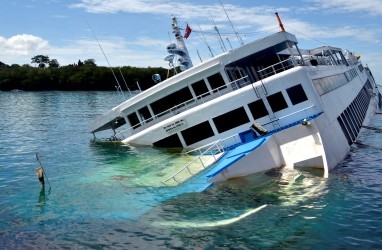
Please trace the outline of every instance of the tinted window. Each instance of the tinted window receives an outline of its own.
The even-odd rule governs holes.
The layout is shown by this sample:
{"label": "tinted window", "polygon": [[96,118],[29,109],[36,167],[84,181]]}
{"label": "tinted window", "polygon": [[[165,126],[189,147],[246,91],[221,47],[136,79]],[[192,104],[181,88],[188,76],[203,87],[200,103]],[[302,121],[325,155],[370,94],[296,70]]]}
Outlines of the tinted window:
{"label": "tinted window", "polygon": [[205,122],[204,122],[184,130],[181,133],[187,146],[215,135],[208,121]]}
{"label": "tinted window", "polygon": [[247,123],[250,121],[243,107],[236,109],[219,116],[213,118],[214,123],[219,133],[226,131],[239,126],[243,124]]}
{"label": "tinted window", "polygon": [[137,113],[132,113],[126,117],[128,118],[128,119],[131,125],[131,126],[135,128],[140,126],[141,125],[137,126],[136,125],[140,123],[138,118],[136,114]]}
{"label": "tinted window", "polygon": [[183,146],[182,145],[179,138],[177,134],[173,134],[173,135],[167,137],[163,139],[153,143],[154,146],[159,147],[174,147],[178,148]]}
{"label": "tinted window", "polygon": [[188,87],[186,87],[163,98],[159,100],[154,102],[150,105],[154,113],[154,114],[158,114],[172,108],[173,107],[177,105],[192,99],[193,98],[191,92]]}
{"label": "tinted window", "polygon": [[204,94],[203,97],[209,95],[207,86],[204,81],[205,80],[201,80],[197,82],[196,82],[191,85],[194,91],[196,96],[200,96],[200,95]]}
{"label": "tinted window", "polygon": [[295,105],[297,104],[305,101],[308,100],[308,99],[303,88],[301,84],[299,84],[290,88],[286,89],[286,91],[293,105]]}
{"label": "tinted window", "polygon": [[281,92],[277,92],[279,93],[276,93],[267,97],[267,99],[270,105],[273,112],[275,112],[279,111],[288,107],[288,106]]}
{"label": "tinted window", "polygon": [[140,109],[139,108],[138,112],[140,115],[142,120],[146,120],[146,122],[148,122],[152,120],[153,119],[148,119],[151,118],[151,115],[149,110],[148,107],[144,107]]}
{"label": "tinted window", "polygon": [[219,73],[212,75],[207,78],[209,83],[211,87],[211,89],[215,89],[225,85],[225,83],[220,73]]}
{"label": "tinted window", "polygon": [[251,112],[254,119],[257,119],[265,116],[268,115],[268,112],[265,106],[263,101],[261,99],[254,102],[248,104],[248,106]]}

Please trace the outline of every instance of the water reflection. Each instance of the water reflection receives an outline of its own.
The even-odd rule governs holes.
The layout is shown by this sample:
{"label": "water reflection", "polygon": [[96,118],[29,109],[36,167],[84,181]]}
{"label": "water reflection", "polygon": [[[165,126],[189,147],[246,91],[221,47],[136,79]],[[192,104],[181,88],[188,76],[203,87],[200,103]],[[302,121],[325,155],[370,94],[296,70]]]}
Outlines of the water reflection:
{"label": "water reflection", "polygon": [[45,206],[51,191],[51,187],[50,186],[47,192],[45,186],[43,186],[40,191],[37,202],[36,207],[39,207],[41,209],[41,213],[45,212],[44,211]]}

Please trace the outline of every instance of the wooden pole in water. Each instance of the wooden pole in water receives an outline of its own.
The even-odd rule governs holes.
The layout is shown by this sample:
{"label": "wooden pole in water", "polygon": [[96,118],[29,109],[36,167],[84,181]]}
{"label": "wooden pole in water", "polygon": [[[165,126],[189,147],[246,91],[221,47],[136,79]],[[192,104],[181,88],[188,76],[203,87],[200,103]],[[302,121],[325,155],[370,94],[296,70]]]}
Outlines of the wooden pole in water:
{"label": "wooden pole in water", "polygon": [[35,169],[37,176],[43,188],[44,186],[45,188],[44,176],[45,176],[47,180],[50,187],[51,187],[49,180],[43,167],[39,158],[39,154],[37,152],[36,154],[36,158],[40,165],[39,167]]}

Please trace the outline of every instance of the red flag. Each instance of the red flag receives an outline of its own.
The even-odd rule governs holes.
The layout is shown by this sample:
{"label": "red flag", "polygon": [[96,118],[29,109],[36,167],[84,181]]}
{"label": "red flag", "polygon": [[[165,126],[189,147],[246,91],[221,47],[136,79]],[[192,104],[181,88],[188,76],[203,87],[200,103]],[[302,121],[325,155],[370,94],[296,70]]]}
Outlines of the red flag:
{"label": "red flag", "polygon": [[187,39],[191,33],[192,29],[190,28],[188,24],[187,25],[185,31],[184,38]]}

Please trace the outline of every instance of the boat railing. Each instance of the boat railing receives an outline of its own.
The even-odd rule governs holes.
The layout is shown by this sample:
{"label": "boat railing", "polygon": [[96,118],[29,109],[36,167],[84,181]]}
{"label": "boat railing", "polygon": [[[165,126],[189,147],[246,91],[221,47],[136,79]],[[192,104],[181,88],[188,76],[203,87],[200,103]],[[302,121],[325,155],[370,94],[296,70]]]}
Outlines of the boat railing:
{"label": "boat railing", "polygon": [[314,65],[313,62],[314,60],[316,65],[320,65],[337,66],[345,65],[347,64],[343,61],[339,61],[335,63],[333,61],[330,57],[318,57],[310,55],[308,57],[304,57],[304,55],[302,59],[299,57],[290,57],[287,59],[279,62],[257,71],[261,78],[262,79],[263,79],[294,67],[300,65]]}
{"label": "boat railing", "polygon": [[269,76],[277,74],[283,71],[287,70],[296,66],[296,64],[295,60],[291,57],[287,59],[262,69],[258,71],[258,73],[261,77],[261,79],[263,79],[269,77]]}
{"label": "boat railing", "polygon": [[168,178],[161,182],[167,186],[171,180],[177,185],[185,181],[196,174],[212,165],[220,159],[227,151],[230,147],[234,147],[242,143],[242,142],[238,134],[236,134],[220,140],[207,144],[195,149],[185,152],[184,155],[195,155],[194,159],[179,170]]}
{"label": "boat railing", "polygon": [[[163,184],[168,185],[169,180],[173,180],[175,183],[175,185],[179,184],[183,182],[192,176],[216,162],[224,153],[224,146],[222,143],[223,140],[219,140],[194,150],[188,152],[185,154],[190,154],[194,152],[202,152],[197,156],[189,163],[180,169],[168,178],[162,181]],[[206,146],[207,148],[203,150]]]}
{"label": "boat railing", "polygon": [[[196,155],[196,157],[189,163],[180,169],[175,173],[168,178],[161,182],[167,186],[171,180],[177,185],[185,181],[196,174],[217,162],[230,148],[233,148],[243,143],[238,134],[207,144],[203,146],[186,152],[185,155]],[[265,126],[278,121],[283,120],[289,117],[293,117],[293,122],[289,121],[286,125],[281,126],[279,129],[273,130],[270,132],[275,133],[286,128],[302,119],[311,117],[316,115],[320,113],[308,113],[308,110],[313,109],[317,106],[312,105],[307,107],[288,114],[278,118],[277,119],[261,125]]]}
{"label": "boat railing", "polygon": [[[315,112],[308,113],[308,110],[313,109],[313,111],[316,107],[316,105],[312,105],[307,107],[296,111],[283,116],[279,117],[264,124],[261,125],[264,126],[268,126],[266,125],[277,123],[279,127],[281,126],[282,128],[283,124],[280,125],[280,121],[281,121],[292,116],[293,116],[294,119],[293,120],[303,119],[309,116],[314,114]],[[291,123],[289,122],[291,121],[287,122],[285,123],[287,124]],[[316,114],[318,112],[317,110]]]}
{"label": "boat railing", "polygon": [[[251,84],[250,77],[247,75],[245,76],[230,82],[226,85],[221,86],[204,93],[184,102],[177,105],[169,109],[157,114],[138,123],[133,126],[121,131],[118,131],[115,136],[119,138],[126,138],[132,134],[141,131],[153,125],[152,121],[160,122],[172,116],[176,115],[213,99]],[[259,71],[258,72],[262,79],[266,78],[270,76],[292,68],[300,64],[295,58],[291,57],[287,59],[267,67]]]}
{"label": "boat railing", "polygon": [[[126,134],[130,134],[131,131],[138,132],[143,130],[151,126],[150,122],[154,120],[159,122],[173,116],[206,102],[230,92],[231,92],[248,85],[251,83],[248,75],[238,79],[231,82],[227,85],[223,85],[208,92],[204,93],[184,102],[177,105],[171,108],[142,121],[139,123],[122,131],[118,131],[115,136],[119,138],[127,138]],[[227,87],[230,86],[231,88]]]}

